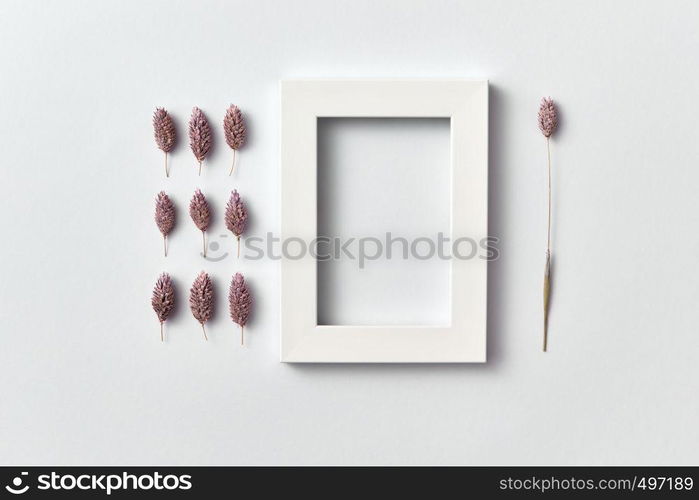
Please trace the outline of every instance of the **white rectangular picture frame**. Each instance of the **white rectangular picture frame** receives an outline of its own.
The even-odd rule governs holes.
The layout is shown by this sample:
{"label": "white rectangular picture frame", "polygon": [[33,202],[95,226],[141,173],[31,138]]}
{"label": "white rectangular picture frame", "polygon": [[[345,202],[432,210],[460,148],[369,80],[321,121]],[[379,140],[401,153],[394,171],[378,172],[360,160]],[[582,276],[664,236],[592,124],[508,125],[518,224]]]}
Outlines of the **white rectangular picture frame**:
{"label": "white rectangular picture frame", "polygon": [[[282,80],[281,86],[281,241],[294,237],[309,243],[317,237],[317,121],[324,117],[444,117],[450,119],[451,231],[452,238],[467,237],[480,241],[487,236],[488,182],[488,81],[453,79],[421,80],[351,80]],[[487,287],[487,260],[476,257],[468,260],[451,258],[451,320],[449,326],[334,326],[317,324],[317,261],[308,254],[299,260],[281,257],[281,361],[292,363],[461,363],[486,361]]]}

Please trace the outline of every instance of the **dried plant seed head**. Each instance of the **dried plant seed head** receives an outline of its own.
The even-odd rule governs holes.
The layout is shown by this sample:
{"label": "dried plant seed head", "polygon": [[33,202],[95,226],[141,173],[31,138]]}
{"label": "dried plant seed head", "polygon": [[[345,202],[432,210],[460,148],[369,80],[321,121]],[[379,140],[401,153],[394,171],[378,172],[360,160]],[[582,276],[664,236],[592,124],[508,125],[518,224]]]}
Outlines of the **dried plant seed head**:
{"label": "dried plant seed head", "polygon": [[547,139],[555,132],[558,124],[557,111],[553,100],[549,97],[544,97],[541,102],[538,114],[538,124],[540,130]]}
{"label": "dried plant seed head", "polygon": [[203,112],[198,107],[194,107],[192,113],[189,124],[189,130],[190,146],[193,153],[197,160],[201,163],[206,157],[210,150],[212,142],[212,135],[209,123]]}
{"label": "dried plant seed head", "polygon": [[168,273],[162,273],[158,279],[154,288],[152,296],[151,304],[160,322],[165,322],[172,311],[174,307],[175,299],[174,287]]}
{"label": "dried plant seed head", "polygon": [[241,273],[237,273],[233,276],[229,290],[229,310],[231,318],[234,322],[243,327],[245,326],[251,313],[253,300],[250,292]]}
{"label": "dried plant seed head", "polygon": [[171,151],[174,147],[176,142],[176,133],[174,123],[168,112],[163,108],[156,108],[153,117],[154,136],[158,148],[167,153]]}
{"label": "dried plant seed head", "polygon": [[197,277],[193,283],[190,292],[189,303],[191,311],[195,319],[203,325],[210,319],[213,313],[214,301],[214,292],[213,283],[209,276],[206,272],[202,271]]}
{"label": "dried plant seed head", "polygon": [[172,230],[175,224],[175,206],[167,194],[162,190],[157,196],[156,201],[155,216],[155,220],[158,227],[163,236],[167,236]]}
{"label": "dried plant seed head", "polygon": [[248,216],[246,208],[236,189],[231,194],[231,196],[226,206],[225,221],[227,227],[236,237],[240,237],[244,233],[247,223]]}
{"label": "dried plant seed head", "polygon": [[211,217],[210,212],[209,205],[205,197],[198,188],[195,192],[190,204],[189,210],[190,216],[198,229],[205,232],[209,226]]}
{"label": "dried plant seed head", "polygon": [[224,127],[224,133],[227,144],[234,150],[238,150],[244,145],[246,137],[246,128],[242,114],[239,108],[235,105],[231,104],[226,112],[223,123]]}

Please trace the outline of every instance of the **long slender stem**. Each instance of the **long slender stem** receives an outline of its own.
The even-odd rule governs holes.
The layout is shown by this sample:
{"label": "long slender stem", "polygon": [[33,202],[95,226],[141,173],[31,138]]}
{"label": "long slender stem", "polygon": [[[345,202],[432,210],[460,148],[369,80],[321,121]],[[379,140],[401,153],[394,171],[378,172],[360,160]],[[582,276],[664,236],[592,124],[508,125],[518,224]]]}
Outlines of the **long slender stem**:
{"label": "long slender stem", "polygon": [[547,233],[547,243],[546,260],[544,282],[544,317],[543,348],[543,352],[547,352],[548,334],[548,315],[550,291],[550,271],[551,249],[551,164],[550,140],[547,136],[547,150],[548,184],[548,200]]}
{"label": "long slender stem", "polygon": [[207,256],[206,253],[207,250],[206,245],[205,231],[202,231],[203,245],[203,256],[205,257]]}
{"label": "long slender stem", "polygon": [[550,140],[551,139],[547,138],[547,148],[548,170],[548,211],[547,234],[547,252],[551,253],[550,252],[551,248],[550,244],[551,236],[551,161],[550,144]]}
{"label": "long slender stem", "polygon": [[201,323],[202,329],[204,336],[205,340],[208,341],[208,339],[204,325],[204,323]]}
{"label": "long slender stem", "polygon": [[160,332],[161,342],[165,341],[164,340],[163,327],[163,323],[161,320],[160,325]]}
{"label": "long slender stem", "polygon": [[199,161],[199,174],[198,174],[200,177],[201,173],[202,163],[203,162]]}
{"label": "long slender stem", "polygon": [[237,239],[237,256],[239,259],[240,255],[240,236],[238,236]]}
{"label": "long slender stem", "polygon": [[167,257],[167,236],[165,235],[163,235],[164,253],[165,257]]}
{"label": "long slender stem", "polygon": [[245,345],[244,344],[244,328],[245,327],[241,326],[241,346]]}
{"label": "long slender stem", "polygon": [[546,260],[544,282],[544,324],[543,347],[543,352],[547,352],[548,332],[548,311],[549,307],[550,287],[550,255],[547,251]]}
{"label": "long slender stem", "polygon": [[231,169],[229,173],[229,176],[231,176],[234,170],[236,163],[236,149],[233,149],[233,160]]}
{"label": "long slender stem", "polygon": [[165,152],[165,167],[166,177],[169,177],[169,173],[167,159],[167,152]]}

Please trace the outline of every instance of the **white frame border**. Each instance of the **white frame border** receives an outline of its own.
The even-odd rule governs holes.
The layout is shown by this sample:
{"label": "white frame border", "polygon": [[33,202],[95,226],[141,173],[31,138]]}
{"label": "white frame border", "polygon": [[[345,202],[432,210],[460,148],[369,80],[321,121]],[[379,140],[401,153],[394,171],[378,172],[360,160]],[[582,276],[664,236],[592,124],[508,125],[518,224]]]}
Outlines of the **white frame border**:
{"label": "white frame border", "polygon": [[[451,235],[466,236],[479,240],[487,236],[488,178],[488,81],[450,79],[428,80],[363,80],[282,80],[281,86],[281,238],[298,237],[309,243],[317,236],[317,122],[319,117],[448,117],[451,124]],[[467,260],[451,259],[451,322],[449,326],[317,326],[317,267],[315,259],[309,257],[298,260],[281,259],[281,361],[297,363],[319,362],[432,363],[486,362],[487,276],[487,261],[479,258]]]}

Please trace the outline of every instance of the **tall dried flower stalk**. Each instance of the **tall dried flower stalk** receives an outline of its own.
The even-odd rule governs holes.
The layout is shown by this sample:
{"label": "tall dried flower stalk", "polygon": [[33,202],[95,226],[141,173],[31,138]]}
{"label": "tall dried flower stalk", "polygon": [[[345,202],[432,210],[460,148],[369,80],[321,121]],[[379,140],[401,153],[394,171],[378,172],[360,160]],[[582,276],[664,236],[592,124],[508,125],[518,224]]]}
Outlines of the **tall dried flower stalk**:
{"label": "tall dried flower stalk", "polygon": [[237,256],[240,257],[240,237],[244,232],[246,227],[248,215],[247,210],[236,189],[234,190],[231,195],[226,207],[225,218],[225,222],[228,229],[236,236],[237,242]]}
{"label": "tall dried flower stalk", "polygon": [[246,136],[246,129],[242,114],[239,108],[235,105],[231,104],[225,115],[223,124],[224,126],[224,134],[227,143],[233,151],[233,161],[229,176],[233,173],[236,163],[236,151],[241,148],[245,142]]}
{"label": "tall dried flower stalk", "polygon": [[151,301],[151,304],[160,322],[160,331],[161,341],[164,341],[163,325],[174,308],[175,298],[174,287],[168,273],[162,273],[158,279],[154,288]]}
{"label": "tall dried flower stalk", "polygon": [[190,216],[198,229],[202,232],[203,250],[203,256],[206,257],[207,246],[206,241],[206,231],[210,224],[210,212],[209,205],[205,197],[199,189],[196,190],[190,204],[189,210]]}
{"label": "tall dried flower stalk", "polygon": [[189,304],[192,313],[194,317],[201,325],[205,340],[209,340],[208,339],[204,325],[212,316],[214,304],[214,293],[213,282],[207,273],[202,271],[194,281],[190,290]]}
{"label": "tall dried flower stalk", "polygon": [[558,123],[557,112],[556,107],[552,99],[549,97],[542,99],[538,114],[538,121],[539,129],[546,138],[547,150],[548,180],[548,207],[547,230],[547,244],[543,291],[544,319],[543,352],[546,352],[548,343],[548,322],[551,276],[550,277],[551,265],[551,217],[552,207],[551,200],[552,196],[551,191],[551,163],[550,138],[556,130]]}
{"label": "tall dried flower stalk", "polygon": [[203,112],[198,107],[194,107],[192,113],[189,124],[189,130],[190,146],[194,155],[199,163],[199,176],[201,172],[202,163],[208,154],[210,150],[212,142],[212,137],[210,125]]}
{"label": "tall dried flower stalk", "polygon": [[244,345],[244,327],[248,320],[252,307],[253,302],[252,297],[243,277],[241,273],[236,273],[233,277],[229,290],[229,310],[232,320],[241,327],[241,345]]}
{"label": "tall dried flower stalk", "polygon": [[155,221],[159,229],[163,236],[164,255],[167,256],[168,246],[167,237],[175,225],[175,207],[168,195],[162,190],[157,196],[156,200],[155,217]]}
{"label": "tall dried flower stalk", "polygon": [[156,108],[153,117],[153,123],[155,140],[157,145],[165,154],[165,167],[166,177],[169,177],[169,171],[167,159],[167,154],[174,148],[176,140],[176,133],[174,124],[172,119],[168,112],[163,108]]}

